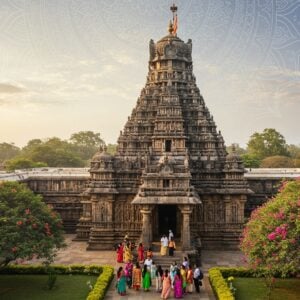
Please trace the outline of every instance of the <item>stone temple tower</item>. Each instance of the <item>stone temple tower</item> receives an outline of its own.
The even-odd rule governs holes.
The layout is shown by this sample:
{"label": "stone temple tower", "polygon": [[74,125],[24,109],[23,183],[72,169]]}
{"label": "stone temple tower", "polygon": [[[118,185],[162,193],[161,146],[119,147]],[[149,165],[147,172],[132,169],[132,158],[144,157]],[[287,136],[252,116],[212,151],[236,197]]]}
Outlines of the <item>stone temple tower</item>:
{"label": "stone temple tower", "polygon": [[191,241],[197,236],[201,239],[203,248],[236,248],[244,219],[244,204],[250,191],[244,178],[244,170],[241,159],[234,153],[227,155],[222,135],[217,129],[213,119],[196,84],[196,79],[193,73],[192,50],[192,41],[184,42],[176,35],[177,19],[169,24],[169,33],[157,42],[150,40],[149,48],[150,52],[147,81],[128,120],[120,133],[116,155],[112,156],[107,153],[105,148],[99,150],[92,159],[88,186],[82,195],[83,213],[77,228],[77,238],[88,240],[88,249],[111,249],[114,244],[122,240],[126,232],[134,241],[141,241],[147,245],[172,228],[177,241],[181,241],[183,249],[190,249],[192,245]]}

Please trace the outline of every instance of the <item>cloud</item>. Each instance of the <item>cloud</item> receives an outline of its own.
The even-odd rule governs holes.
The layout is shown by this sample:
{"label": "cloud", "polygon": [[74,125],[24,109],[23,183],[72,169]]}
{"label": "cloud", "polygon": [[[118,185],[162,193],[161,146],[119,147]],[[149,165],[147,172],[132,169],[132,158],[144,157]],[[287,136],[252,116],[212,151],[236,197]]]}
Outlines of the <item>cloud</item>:
{"label": "cloud", "polygon": [[24,89],[18,86],[12,84],[6,83],[0,83],[0,93],[3,94],[10,94],[21,93],[25,91]]}

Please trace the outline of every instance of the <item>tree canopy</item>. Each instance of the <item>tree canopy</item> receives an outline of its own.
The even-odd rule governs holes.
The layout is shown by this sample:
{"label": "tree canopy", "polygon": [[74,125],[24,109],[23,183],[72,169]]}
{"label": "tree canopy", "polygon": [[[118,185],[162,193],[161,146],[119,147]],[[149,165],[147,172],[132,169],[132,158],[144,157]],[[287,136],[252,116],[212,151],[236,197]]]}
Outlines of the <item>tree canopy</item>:
{"label": "tree canopy", "polygon": [[43,202],[40,195],[36,195],[23,184],[15,182],[4,182],[0,184],[0,265],[5,265],[18,258],[23,259],[30,259],[34,256],[50,262],[55,255],[56,250],[64,246],[64,242],[62,226],[62,222],[58,214],[56,213]]}
{"label": "tree canopy", "polygon": [[281,134],[273,128],[267,128],[261,133],[256,132],[251,136],[249,141],[247,145],[247,149],[249,154],[254,155],[260,159],[270,156],[280,155],[283,156],[289,156],[285,139],[282,134]]}
{"label": "tree canopy", "polygon": [[241,249],[245,254],[251,267],[256,268],[264,268],[265,272],[273,276],[278,272],[284,276],[290,273],[299,272],[300,260],[300,180],[295,181],[284,182],[277,196],[252,212],[250,220],[245,226],[241,243]]}
{"label": "tree canopy", "polygon": [[14,157],[20,153],[20,148],[14,145],[14,144],[3,142],[5,143],[0,143],[0,162],[2,162],[6,160],[10,159]]}

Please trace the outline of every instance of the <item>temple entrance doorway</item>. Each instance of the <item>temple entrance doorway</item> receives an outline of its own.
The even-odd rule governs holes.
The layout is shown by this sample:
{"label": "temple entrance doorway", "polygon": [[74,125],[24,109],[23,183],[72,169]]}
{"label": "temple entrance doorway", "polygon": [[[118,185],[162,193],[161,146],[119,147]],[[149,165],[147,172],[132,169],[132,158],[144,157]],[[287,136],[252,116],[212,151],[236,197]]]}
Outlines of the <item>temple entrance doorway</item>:
{"label": "temple entrance doorway", "polygon": [[168,235],[169,229],[173,230],[174,235],[176,238],[180,237],[181,219],[181,215],[180,211],[177,206],[178,205],[157,205],[154,210],[153,219],[153,230],[154,236],[156,239],[161,237],[164,234]]}

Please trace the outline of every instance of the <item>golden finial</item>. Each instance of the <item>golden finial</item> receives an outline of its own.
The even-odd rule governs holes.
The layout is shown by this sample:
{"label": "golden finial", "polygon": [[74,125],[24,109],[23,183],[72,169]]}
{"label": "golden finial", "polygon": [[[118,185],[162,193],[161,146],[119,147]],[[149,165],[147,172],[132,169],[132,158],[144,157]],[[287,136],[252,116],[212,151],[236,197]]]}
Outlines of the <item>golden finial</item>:
{"label": "golden finial", "polygon": [[173,25],[171,20],[170,20],[168,28],[169,33],[172,34],[173,34]]}
{"label": "golden finial", "polygon": [[170,8],[171,12],[172,10],[173,15],[172,32],[170,32],[170,24],[169,27],[169,31],[171,35],[172,33],[175,37],[177,32],[178,26],[178,22],[177,13],[176,13],[178,8],[173,2],[173,4]]}

